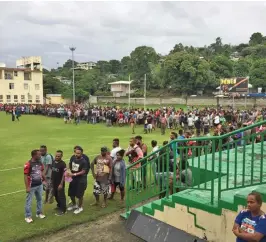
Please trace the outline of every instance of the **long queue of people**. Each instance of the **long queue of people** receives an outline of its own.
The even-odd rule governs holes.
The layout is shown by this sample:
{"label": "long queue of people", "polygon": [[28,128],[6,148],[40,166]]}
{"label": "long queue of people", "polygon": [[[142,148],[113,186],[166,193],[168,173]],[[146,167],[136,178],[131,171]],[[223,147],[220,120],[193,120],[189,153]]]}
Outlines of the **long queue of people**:
{"label": "long queue of people", "polygon": [[[31,159],[24,165],[24,179],[27,195],[25,209],[25,222],[32,223],[31,204],[34,193],[37,200],[37,217],[44,218],[45,216],[42,212],[42,195],[43,185],[45,188],[45,198],[44,203],[52,203],[53,196],[57,202],[56,215],[60,216],[65,214],[67,210],[78,214],[83,211],[83,198],[87,185],[87,177],[90,169],[95,180],[93,187],[93,193],[95,197],[95,203],[91,205],[99,206],[100,202],[100,195],[103,194],[103,201],[101,207],[106,207],[108,194],[110,199],[114,198],[115,193],[117,186],[120,190],[121,201],[123,202],[125,195],[126,165],[124,156],[127,156],[130,164],[137,164],[129,169],[134,170],[131,183],[133,188],[138,187],[146,188],[147,170],[145,164],[155,158],[164,155],[164,153],[169,151],[170,164],[169,165],[169,171],[173,176],[174,159],[173,148],[171,145],[170,150],[163,149],[158,153],[159,147],[156,140],[151,140],[152,153],[158,152],[148,159],[144,159],[148,154],[148,146],[142,140],[142,136],[137,136],[130,139],[128,148],[125,150],[121,148],[118,139],[113,139],[113,148],[111,152],[106,147],[102,147],[99,155],[90,162],[89,157],[83,153],[83,149],[79,146],[74,146],[74,153],[71,158],[68,167],[63,160],[63,151],[59,150],[55,153],[55,157],[47,152],[47,147],[43,145],[37,150],[31,151]],[[188,153],[180,156],[180,149],[176,156],[180,162],[177,165],[177,176],[180,168],[182,171],[182,177],[170,177],[169,183],[171,191],[173,192],[173,179],[180,180],[190,188],[193,184],[193,176],[189,166],[188,160],[192,153],[193,146],[201,145],[195,141],[191,140],[184,144],[188,149]],[[182,140],[193,137],[193,131],[187,131],[185,132],[181,129],[178,134],[172,130],[169,141],[163,141],[163,146],[174,140]],[[153,171],[156,181],[166,178],[161,174],[167,172],[166,162],[162,163],[157,158],[156,165]],[[230,138],[235,141],[236,146],[242,146],[241,140],[243,137],[248,136],[253,132],[259,133],[266,129],[266,127],[259,127],[254,130],[248,130],[250,133],[240,132]],[[220,135],[231,130],[219,124],[215,128],[215,135]],[[71,205],[67,208],[66,202],[65,187],[65,182],[69,182],[68,195],[71,200]],[[266,137],[258,136],[255,142],[259,142]],[[232,142],[229,138],[222,142]],[[199,153],[194,155],[199,156],[203,154]],[[164,197],[163,192],[159,197]],[[163,191],[163,186],[159,188]],[[215,148],[218,152],[219,147]],[[141,163],[137,162],[142,159]],[[213,152],[211,150],[206,152]],[[214,146],[210,145],[210,148]]]}
{"label": "long queue of people", "polygon": [[[112,148],[111,152],[107,147],[102,147],[99,154],[91,161],[87,155],[83,153],[82,147],[78,146],[74,146],[74,153],[71,157],[68,165],[63,161],[63,150],[57,150],[54,156],[48,152],[47,148],[44,144],[38,149],[32,151],[30,160],[25,163],[24,168],[24,181],[27,194],[25,206],[25,221],[29,223],[33,222],[31,208],[33,196],[35,195],[37,202],[37,210],[36,217],[43,219],[46,217],[43,213],[43,204],[48,203],[53,203],[54,199],[56,200],[55,215],[60,216],[64,215],[68,211],[73,211],[75,215],[83,212],[83,200],[84,194],[87,188],[88,175],[90,170],[94,179],[93,188],[93,194],[96,202],[90,205],[95,206],[101,205],[104,209],[107,205],[107,199],[113,200],[117,187],[120,191],[120,197],[122,204],[125,196],[126,172],[127,164],[136,164],[130,168],[141,173],[133,176],[131,183],[140,183],[144,190],[146,187],[147,169],[138,170],[140,166],[149,161],[144,159],[142,163],[137,162],[148,155],[148,146],[142,140],[142,136],[130,137],[128,149],[121,149],[118,137],[113,140]],[[159,147],[154,139],[151,143],[152,148],[150,152],[153,153],[159,149]],[[68,192],[67,194],[71,201],[67,207],[65,188],[65,183],[69,183]],[[153,174],[158,177],[161,164],[157,162],[157,167]],[[44,202],[42,198],[43,189],[45,191]],[[100,204],[100,195],[103,195],[103,200]],[[128,157],[128,163],[125,160],[124,156]],[[171,134],[170,139],[174,136]],[[167,141],[162,144],[166,145]],[[161,155],[166,151],[162,151]]]}
{"label": "long queue of people", "polygon": [[35,114],[46,115],[46,116],[62,118],[66,124],[73,123],[77,125],[83,120],[87,123],[95,124],[100,123],[106,123],[106,127],[115,126],[131,125],[130,126],[134,135],[136,125],[143,125],[144,134],[150,133],[159,127],[162,135],[165,135],[167,129],[176,130],[182,129],[185,131],[189,131],[196,130],[195,134],[196,136],[207,135],[211,129],[217,126],[218,124],[231,127],[236,128],[241,124],[258,122],[266,119],[266,109],[264,108],[260,109],[254,108],[247,110],[239,110],[229,107],[225,109],[221,107],[217,108],[207,107],[201,109],[192,107],[188,107],[186,112],[183,108],[178,109],[171,107],[163,107],[155,109],[134,109],[122,108],[118,106],[114,107],[102,106],[87,107],[84,105],[3,105],[2,110],[12,114],[12,121],[19,120],[19,117],[24,114]]}
{"label": "long queue of people", "polygon": [[[113,139],[113,149],[110,153],[107,147],[102,147],[99,155],[90,163],[89,157],[83,153],[83,149],[79,146],[74,146],[74,153],[71,158],[68,167],[63,160],[63,151],[57,150],[54,157],[47,152],[47,148],[44,144],[38,149],[31,151],[31,159],[24,165],[24,180],[27,194],[25,208],[25,220],[28,224],[33,222],[31,209],[31,205],[34,194],[37,201],[37,210],[36,217],[42,219],[46,217],[43,213],[43,203],[47,203],[52,203],[55,197],[57,204],[55,210],[56,216],[62,216],[68,211],[73,211],[75,215],[83,212],[83,199],[85,191],[87,188],[87,177],[90,169],[94,178],[93,191],[96,202],[90,205],[100,205],[100,195],[103,194],[103,200],[101,207],[106,207],[108,195],[110,193],[109,199],[113,199],[115,194],[116,187],[119,187],[120,191],[121,201],[125,198],[126,163],[123,156],[128,156],[129,162],[134,164],[147,155],[148,151],[147,145],[142,142],[142,137],[138,136],[130,139],[129,146],[125,151],[119,145],[119,139]],[[187,116],[187,121],[179,123],[181,128],[178,133],[171,131],[170,140],[189,138],[194,136],[194,130],[195,128],[197,137],[203,129],[203,134],[208,134],[211,127],[214,127],[214,135],[220,135],[265,119],[265,108],[259,111],[255,109],[243,112],[234,110],[230,111],[217,110],[210,114],[210,110],[207,109],[199,111],[190,111],[184,115],[182,112],[174,115]],[[246,209],[241,210],[236,217],[232,230],[238,241],[266,241],[266,216],[262,209],[263,199],[260,193],[256,192],[252,192],[247,197],[247,205]],[[187,160],[182,157],[179,162],[178,169],[187,167],[179,173],[177,169],[176,177],[169,176],[169,186],[173,194],[173,179],[179,180],[189,186],[193,186],[193,176]],[[230,138],[238,140],[255,132],[258,133],[266,129],[264,126],[255,128],[233,136],[222,142],[230,142]],[[146,184],[146,173],[145,169],[141,169],[140,174],[135,177],[133,183],[140,183],[145,190]],[[155,169],[156,181],[163,178],[162,173],[165,169],[158,159]],[[65,182],[69,182],[68,195],[72,202],[67,206],[65,190]],[[151,144],[152,148],[151,152],[157,152],[159,148],[156,141],[152,139]],[[167,150],[162,149],[159,153],[149,158],[151,159],[164,154]],[[161,116],[167,119],[167,109],[161,109],[163,113]],[[259,142],[265,138],[258,135],[255,142]],[[18,112],[12,108],[12,116],[16,116]],[[45,191],[45,198],[44,202],[42,200],[42,194],[44,189]],[[197,124],[198,120],[203,121],[203,126]],[[210,117],[208,124],[206,128],[206,117]],[[171,147],[170,154],[171,161],[173,149]],[[187,142],[186,145],[195,145],[197,144]],[[152,112],[147,114],[148,110],[139,112],[144,112],[149,116]],[[170,123],[169,116],[167,124],[171,128]],[[169,141],[164,141],[162,145],[166,145]],[[150,161],[143,159],[143,163]],[[241,142],[235,144],[242,146]],[[160,197],[165,196],[161,192]],[[138,169],[142,163],[137,166]]]}
{"label": "long queue of people", "polygon": [[[71,157],[68,166],[63,160],[63,150],[57,150],[54,156],[47,151],[47,147],[43,145],[31,152],[31,158],[24,166],[24,181],[27,194],[25,208],[25,221],[29,223],[33,222],[31,208],[33,196],[35,195],[37,202],[37,210],[36,217],[43,219],[46,217],[43,213],[43,203],[53,203],[54,198],[57,204],[55,214],[58,216],[64,215],[67,211],[73,211],[75,215],[83,212],[83,199],[87,186],[88,175],[91,170],[94,179],[93,188],[93,194],[96,202],[90,205],[95,206],[100,205],[100,195],[103,194],[103,200],[101,204],[102,209],[106,207],[109,193],[109,199],[113,199],[115,194],[116,188],[120,189],[121,202],[124,202],[125,192],[126,164],[124,159],[124,155],[128,156],[130,162],[135,162],[143,157],[147,154],[145,150],[145,145],[141,143],[142,137],[138,136],[130,143],[128,150],[122,149],[119,145],[119,139],[113,139],[113,148],[110,153],[107,147],[102,147],[99,155],[94,158],[91,162],[88,156],[83,153],[82,147],[78,146],[74,146],[74,153]],[[68,194],[70,198],[71,202],[67,208],[65,189],[65,183],[69,183]],[[137,158],[131,158],[132,151],[138,150]],[[45,198],[42,202],[42,197],[43,189],[45,192]],[[143,147],[144,151],[140,150],[139,147]]]}
{"label": "long queue of people", "polygon": [[[43,183],[46,187],[45,203],[49,201],[49,195],[52,189],[57,203],[56,211],[56,215],[61,216],[65,214],[67,210],[72,212],[74,209],[74,214],[78,214],[83,211],[83,199],[87,184],[87,175],[89,171],[90,163],[86,161],[89,159],[83,152],[82,148],[77,146],[74,149],[75,153],[71,158],[69,165],[71,171],[66,171],[66,164],[62,159],[63,155],[63,151],[57,150],[54,163],[51,155],[47,154],[47,149],[44,145],[38,150],[31,151],[32,159],[24,165],[25,182],[27,195],[25,209],[25,221],[32,224],[31,204],[33,196],[36,195],[37,205],[37,212],[36,217],[42,219],[46,217],[43,213],[42,193],[43,189]],[[120,172],[125,169],[125,164],[123,160],[124,150],[114,147],[113,152],[120,150],[116,152],[116,162],[113,162],[109,155],[106,147],[102,147],[100,155],[95,158],[91,164],[92,172],[95,180],[93,193],[97,201],[93,205],[99,205],[99,200],[100,194],[104,194],[104,202],[101,207],[106,207],[108,185],[107,181],[111,181],[114,187],[120,187],[121,197],[122,201],[124,193],[125,176]],[[264,241],[266,238],[266,218],[265,213],[261,210],[263,202],[261,194],[257,192],[252,192],[247,197],[247,207],[239,212],[235,219],[232,231],[237,238],[237,241]],[[127,151],[127,155],[131,154],[134,149],[138,156],[142,156],[143,154],[140,146],[135,143],[137,139],[133,137],[130,141],[130,146]],[[65,187],[65,182],[70,182],[69,187],[68,194],[71,198],[72,204],[67,208],[66,204]],[[193,175],[186,170],[181,172],[181,177],[176,177],[182,182],[186,182],[189,180],[183,176],[190,176],[191,180]],[[44,167],[51,162],[51,181],[49,181],[49,173]],[[94,165],[96,165],[96,174],[94,171]],[[114,190],[110,198],[113,199]],[[170,186],[173,184],[169,181]],[[78,203],[75,202],[77,197]],[[173,180],[173,177],[168,178]]]}

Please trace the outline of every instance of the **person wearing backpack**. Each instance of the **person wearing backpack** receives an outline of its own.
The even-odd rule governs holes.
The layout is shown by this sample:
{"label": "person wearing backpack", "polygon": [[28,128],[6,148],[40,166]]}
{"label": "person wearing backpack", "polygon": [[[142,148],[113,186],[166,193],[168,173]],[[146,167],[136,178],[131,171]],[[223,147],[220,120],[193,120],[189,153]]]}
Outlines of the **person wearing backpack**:
{"label": "person wearing backpack", "polygon": [[40,147],[41,157],[41,161],[44,166],[44,171],[46,182],[47,183],[45,187],[45,199],[44,203],[48,203],[52,204],[53,202],[53,193],[51,177],[52,175],[52,164],[54,159],[52,155],[47,153],[47,146],[45,145],[41,145]]}
{"label": "person wearing backpack", "polygon": [[36,217],[40,218],[41,219],[45,218],[45,216],[42,211],[43,204],[42,202],[43,182],[45,185],[45,177],[43,171],[44,171],[44,167],[41,161],[41,154],[39,150],[33,150],[31,153],[31,160],[28,161],[24,166],[24,180],[26,189],[27,197],[26,195],[25,214],[25,220],[28,224],[33,222],[32,217],[32,213],[31,209],[32,201],[33,196],[35,195],[37,202],[37,206]]}

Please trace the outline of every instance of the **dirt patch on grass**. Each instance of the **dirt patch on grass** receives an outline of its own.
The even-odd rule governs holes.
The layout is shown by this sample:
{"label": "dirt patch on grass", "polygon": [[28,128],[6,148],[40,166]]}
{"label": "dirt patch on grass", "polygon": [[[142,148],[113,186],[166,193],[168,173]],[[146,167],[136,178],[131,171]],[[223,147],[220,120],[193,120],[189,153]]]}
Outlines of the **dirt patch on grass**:
{"label": "dirt patch on grass", "polygon": [[[112,242],[139,242],[144,241],[136,237],[128,232],[125,227],[125,220],[120,218],[121,211],[116,213],[115,213],[102,217],[98,220],[87,223],[81,225],[73,226],[55,233],[45,236],[34,238],[30,240],[27,240],[27,242],[46,242],[77,241],[81,241],[86,242],[84,241],[97,242],[105,241]],[[64,219],[64,217],[61,218]]]}

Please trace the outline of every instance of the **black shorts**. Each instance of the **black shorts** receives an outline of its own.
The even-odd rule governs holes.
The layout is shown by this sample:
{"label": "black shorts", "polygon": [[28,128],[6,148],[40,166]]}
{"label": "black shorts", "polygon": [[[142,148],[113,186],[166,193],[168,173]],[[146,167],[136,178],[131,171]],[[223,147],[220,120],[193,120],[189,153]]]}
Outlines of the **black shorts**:
{"label": "black shorts", "polygon": [[116,189],[118,185],[120,191],[123,192],[124,190],[124,186],[120,185],[122,184],[118,182],[114,182],[114,188]]}
{"label": "black shorts", "polygon": [[74,197],[81,198],[84,196],[85,191],[87,187],[87,181],[78,179],[73,179],[71,183],[70,181],[68,192],[68,196],[70,197]]}

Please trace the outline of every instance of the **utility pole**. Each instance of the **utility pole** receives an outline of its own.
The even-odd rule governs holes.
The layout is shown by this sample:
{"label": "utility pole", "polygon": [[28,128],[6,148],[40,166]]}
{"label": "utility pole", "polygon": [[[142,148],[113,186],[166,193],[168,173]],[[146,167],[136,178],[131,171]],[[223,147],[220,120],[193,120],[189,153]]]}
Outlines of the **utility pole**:
{"label": "utility pole", "polygon": [[76,47],[73,46],[69,48],[71,50],[72,54],[72,65],[73,77],[72,81],[73,95],[73,104],[75,104],[75,78],[74,74],[75,76],[74,69],[74,52],[76,48]]}
{"label": "utility pole", "polygon": [[146,75],[145,73],[144,80],[144,110],[146,110]]}
{"label": "utility pole", "polygon": [[129,88],[128,101],[128,107],[130,112],[130,100],[131,96],[130,98],[131,92],[131,82],[130,73],[129,76]]}

